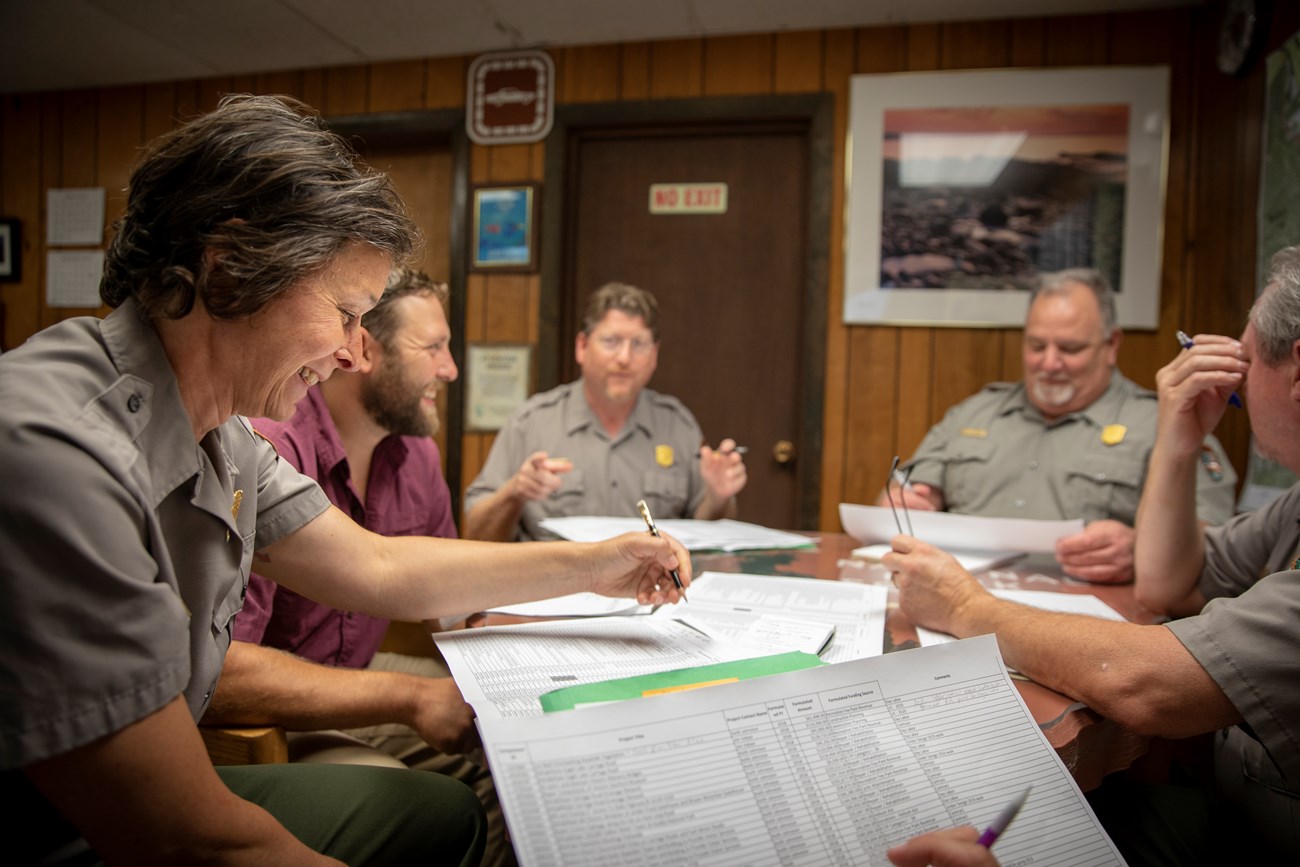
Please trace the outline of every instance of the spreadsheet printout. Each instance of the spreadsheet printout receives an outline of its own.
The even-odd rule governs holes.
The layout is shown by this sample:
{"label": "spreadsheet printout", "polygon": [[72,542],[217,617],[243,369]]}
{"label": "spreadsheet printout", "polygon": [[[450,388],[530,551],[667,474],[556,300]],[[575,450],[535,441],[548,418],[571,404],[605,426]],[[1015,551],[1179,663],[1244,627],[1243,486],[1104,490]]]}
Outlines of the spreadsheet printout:
{"label": "spreadsheet printout", "polygon": [[784,576],[771,576],[705,571],[692,582],[689,602],[661,606],[655,613],[656,617],[686,617],[724,636],[736,634],[748,621],[764,615],[806,619],[834,624],[836,631],[828,647],[820,655],[825,662],[835,663],[882,654],[888,598],[888,587]]}
{"label": "spreadsheet printout", "polygon": [[751,658],[761,654],[723,639],[710,636],[675,620],[646,617],[606,617],[458,630],[433,636],[465,701],[475,708],[477,717],[542,715],[539,698],[543,693],[568,686]]}
{"label": "spreadsheet printout", "polygon": [[992,635],[685,692],[521,719],[479,718],[479,726],[516,851],[522,865],[887,864],[886,849],[922,832],[963,824],[983,828],[1030,783],[1034,787],[1024,807],[993,849],[1002,864],[1098,865],[1123,863],[1077,786],[1025,706],[1007,673]]}

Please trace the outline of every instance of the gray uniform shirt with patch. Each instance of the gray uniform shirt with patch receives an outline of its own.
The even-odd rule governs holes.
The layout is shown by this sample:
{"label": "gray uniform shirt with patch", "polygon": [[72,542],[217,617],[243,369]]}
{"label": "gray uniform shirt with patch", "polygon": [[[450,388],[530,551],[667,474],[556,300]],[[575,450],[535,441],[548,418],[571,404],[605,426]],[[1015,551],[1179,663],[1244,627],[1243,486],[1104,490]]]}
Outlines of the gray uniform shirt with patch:
{"label": "gray uniform shirt with patch", "polygon": [[1300,853],[1300,828],[1296,807],[1300,795],[1300,633],[1300,483],[1263,508],[1206,531],[1205,561],[1198,587],[1210,601],[1199,615],[1169,622],[1168,627],[1212,677],[1244,719],[1244,726],[1225,730],[1218,745],[1218,761],[1227,765],[1221,779],[1236,779],[1236,786],[1221,794],[1238,802],[1244,814],[1260,826],[1255,830],[1283,852]]}
{"label": "gray uniform shirt with patch", "polygon": [[141,320],[136,305],[129,301],[105,319],[77,318],[52,326],[0,359],[0,474],[5,492],[0,501],[0,767],[11,769],[66,752],[136,722],[183,694],[196,721],[206,708],[229,645],[231,622],[241,605],[255,545],[266,546],[304,526],[330,505],[318,486],[285,462],[237,416],[196,442],[174,374],[153,328]]}
{"label": "gray uniform shirt with patch", "polygon": [[[953,408],[930,430],[909,462],[912,482],[941,487],[948,511],[979,516],[1049,519],[1117,520],[1132,527],[1156,432],[1157,399],[1155,394],[1115,372],[1107,389],[1089,407],[1048,422],[1029,401],[1023,383],[993,383]],[[1232,516],[1236,476],[1216,439],[1208,437],[1197,474],[1197,515],[1206,522],[1219,525]]]}
{"label": "gray uniform shirt with patch", "polygon": [[480,499],[500,489],[532,453],[543,450],[552,458],[566,458],[574,462],[573,470],[561,476],[561,487],[545,499],[525,504],[516,537],[527,540],[557,538],[538,525],[547,517],[591,515],[612,517],[639,516],[634,504],[644,497],[655,519],[691,517],[706,494],[696,455],[704,437],[694,417],[678,399],[643,388],[627,424],[612,439],[592,413],[580,379],[532,397],[516,410],[497,436],[484,467],[465,493],[467,513]]}

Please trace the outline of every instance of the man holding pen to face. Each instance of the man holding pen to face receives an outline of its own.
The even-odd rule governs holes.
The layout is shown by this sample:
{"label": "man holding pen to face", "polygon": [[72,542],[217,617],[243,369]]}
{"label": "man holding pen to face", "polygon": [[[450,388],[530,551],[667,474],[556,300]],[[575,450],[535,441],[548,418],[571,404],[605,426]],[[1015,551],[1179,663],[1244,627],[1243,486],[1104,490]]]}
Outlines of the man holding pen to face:
{"label": "man holding pen to face", "polygon": [[898,535],[883,563],[896,574],[900,608],[915,624],[965,637],[994,632],[1007,665],[1136,732],[1174,738],[1213,732],[1213,786],[1209,795],[1192,786],[1145,787],[1112,778],[1089,799],[1129,863],[1236,864],[1244,844],[1259,863],[1298,863],[1300,854],[1300,658],[1295,651],[1300,628],[1300,484],[1259,510],[1206,529],[1197,520],[1194,505],[1201,442],[1224,414],[1234,391],[1243,397],[1259,450],[1294,472],[1300,471],[1300,245],[1279,252],[1240,340],[1203,334],[1158,373],[1159,407],[1158,433],[1136,523],[1136,596],[1148,609],[1183,619],[1148,626],[1035,610],[993,597],[949,556],[911,537]]}
{"label": "man holding pen to face", "polygon": [[659,349],[658,302],[650,292],[625,284],[609,283],[597,290],[589,299],[574,347],[582,378],[533,397],[520,407],[498,434],[484,468],[466,492],[465,537],[498,541],[555,538],[538,525],[544,518],[581,515],[638,517],[637,502],[644,499],[656,519],[679,518],[715,519],[735,516],[735,499],[747,482],[742,450],[730,439],[724,439],[715,450],[704,444],[702,431],[690,411],[677,399],[646,388],[656,368]]}

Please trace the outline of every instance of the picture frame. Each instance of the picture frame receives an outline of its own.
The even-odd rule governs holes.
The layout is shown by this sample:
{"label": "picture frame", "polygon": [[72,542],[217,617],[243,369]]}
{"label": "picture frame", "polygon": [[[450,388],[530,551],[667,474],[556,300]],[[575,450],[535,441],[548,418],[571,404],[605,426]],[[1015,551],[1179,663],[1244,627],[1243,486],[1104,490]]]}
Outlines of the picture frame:
{"label": "picture frame", "polygon": [[22,254],[21,221],[16,218],[0,218],[0,282],[20,282],[22,275]]}
{"label": "picture frame", "polygon": [[537,213],[538,185],[531,183],[478,185],[472,189],[472,218],[470,268],[476,271],[529,273],[537,269],[538,262]]}
{"label": "picture frame", "polygon": [[532,347],[528,344],[500,343],[474,343],[467,346],[465,370],[465,423],[468,432],[489,432],[499,430],[518,406],[528,398],[532,372]]}
{"label": "picture frame", "polygon": [[1164,66],[881,74],[851,76],[846,201],[844,323],[968,327],[1017,327],[1023,324],[1030,291],[1041,273],[1079,267],[1097,267],[1115,286],[1119,325],[1134,329],[1155,329],[1158,325],[1168,124],[1169,69]]}

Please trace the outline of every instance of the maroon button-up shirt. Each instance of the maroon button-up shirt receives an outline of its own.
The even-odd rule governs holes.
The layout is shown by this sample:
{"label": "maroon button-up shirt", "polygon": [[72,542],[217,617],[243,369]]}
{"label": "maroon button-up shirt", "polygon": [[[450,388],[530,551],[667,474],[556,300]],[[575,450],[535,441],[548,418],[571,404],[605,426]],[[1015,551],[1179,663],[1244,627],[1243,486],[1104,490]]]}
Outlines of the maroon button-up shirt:
{"label": "maroon button-up shirt", "polygon": [[[253,418],[253,428],[271,440],[282,458],[318,482],[331,502],[367,529],[385,536],[424,535],[455,538],[457,534],[452,515],[449,490],[442,473],[438,448],[431,438],[389,435],[374,450],[364,504],[350,481],[350,469],[339,436],[319,388],[312,388],[286,423]],[[380,644],[390,621],[321,605],[254,573],[251,577],[243,609],[235,620],[233,638],[282,649],[304,658],[334,666],[362,668],[368,665]],[[356,568],[363,571],[365,564],[358,562]]]}

